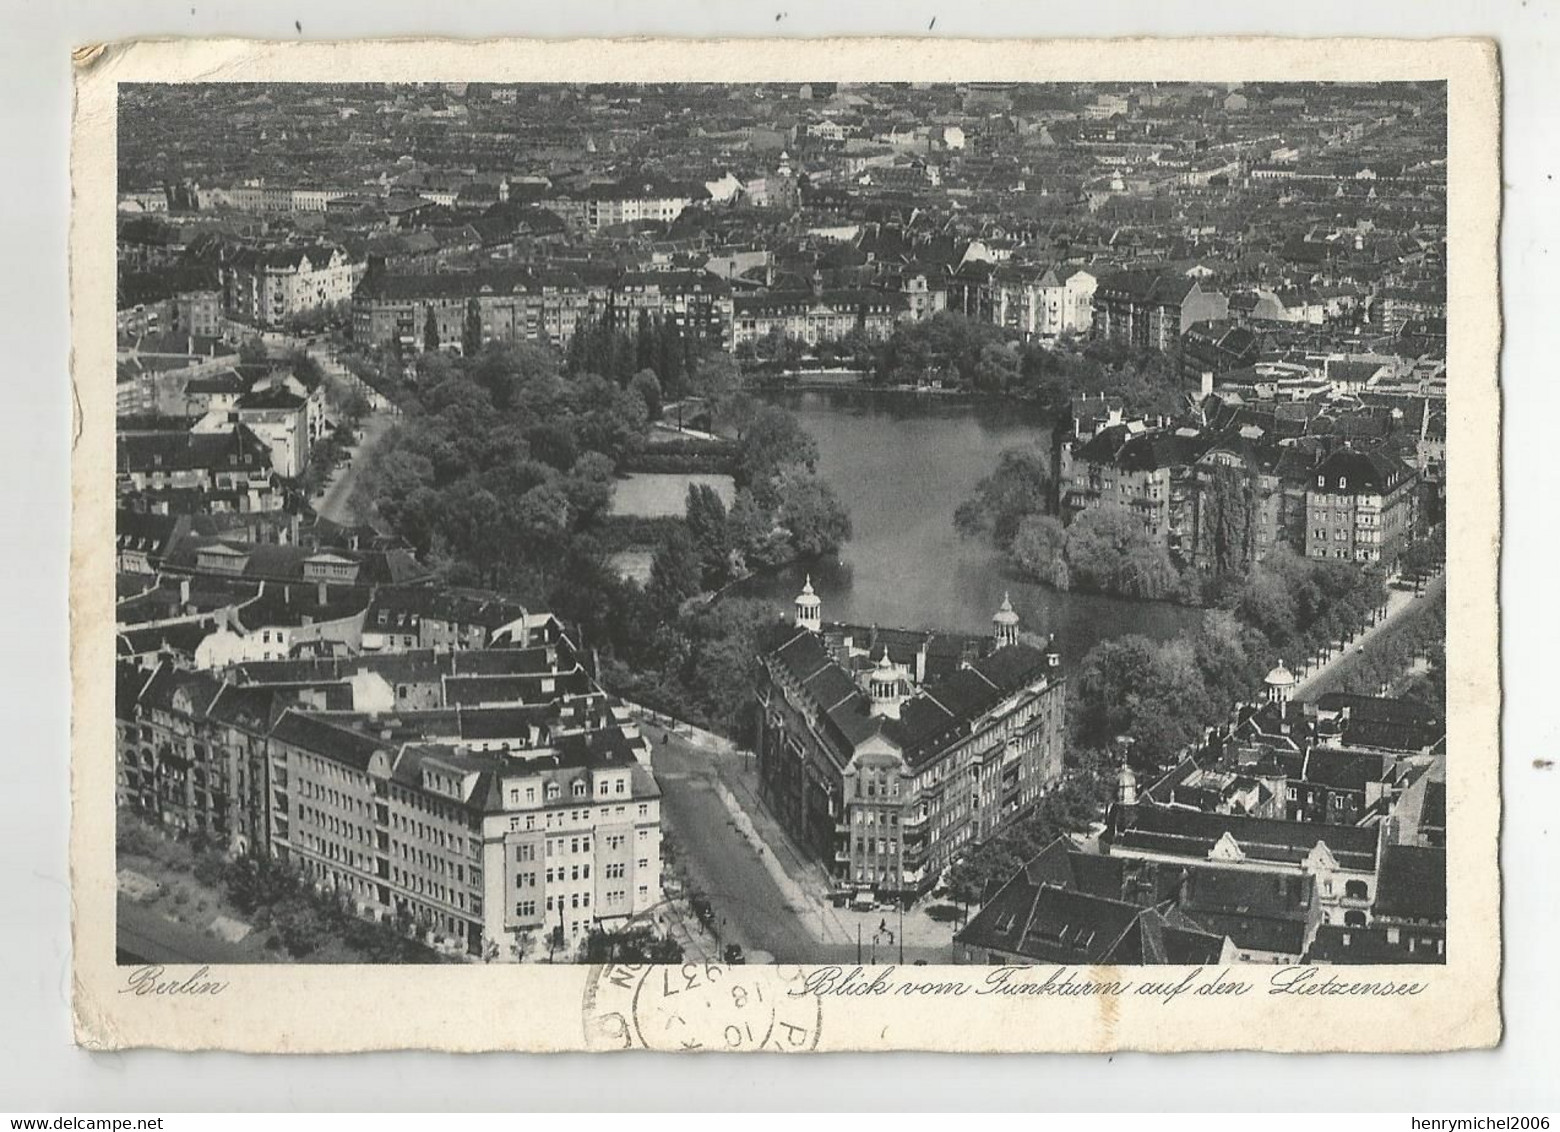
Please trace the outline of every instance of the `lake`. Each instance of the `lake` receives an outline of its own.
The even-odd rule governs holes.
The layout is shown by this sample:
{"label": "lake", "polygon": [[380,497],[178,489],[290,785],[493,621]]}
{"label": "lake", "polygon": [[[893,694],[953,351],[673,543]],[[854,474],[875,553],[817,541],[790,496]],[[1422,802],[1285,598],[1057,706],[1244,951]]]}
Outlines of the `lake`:
{"label": "lake", "polygon": [[818,443],[818,473],[831,484],[850,512],[854,533],[837,558],[747,579],[734,592],[790,605],[809,573],[823,604],[823,619],[860,624],[985,634],[1005,592],[1010,592],[1023,630],[1055,635],[1065,659],[1078,660],[1099,641],[1133,633],[1165,640],[1199,623],[1202,611],[1167,604],[1061,592],[1016,578],[986,541],[961,539],[951,523],[956,506],[971,496],[978,480],[993,471],[1002,448],[1025,445],[1050,446],[1050,425],[1032,406],[943,396],[834,390],[771,395],[769,399],[793,412]]}

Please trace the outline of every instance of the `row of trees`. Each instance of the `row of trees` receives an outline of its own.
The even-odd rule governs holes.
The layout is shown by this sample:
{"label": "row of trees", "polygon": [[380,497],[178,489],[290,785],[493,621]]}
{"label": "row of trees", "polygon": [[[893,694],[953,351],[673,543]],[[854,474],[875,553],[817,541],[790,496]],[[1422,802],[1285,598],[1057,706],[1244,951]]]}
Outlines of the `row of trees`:
{"label": "row of trees", "polygon": [[318,892],[290,867],[264,854],[245,854],[214,867],[198,868],[196,874],[216,872],[229,902],[260,931],[267,932],[267,947],[285,951],[294,959],[311,959],[329,943],[339,942],[354,961],[373,963],[437,963],[441,957],[414,936],[427,926],[405,912],[392,922],[367,919],[357,915],[348,893]]}
{"label": "row of trees", "polygon": [[1344,563],[1312,562],[1280,549],[1242,576],[1229,578],[1216,592],[1216,607],[1205,612],[1198,630],[1162,643],[1135,634],[1100,643],[1083,658],[1073,685],[1069,716],[1075,742],[1086,747],[1108,747],[1119,737],[1129,738],[1134,759],[1149,769],[1166,766],[1208,726],[1223,717],[1233,703],[1252,698],[1267,671],[1281,658],[1297,668],[1358,634],[1385,602],[1382,576]]}
{"label": "row of trees", "polygon": [[1445,595],[1443,591],[1423,609],[1405,615],[1402,622],[1383,629],[1373,638],[1371,650],[1350,666],[1336,685],[1336,690],[1366,695],[1378,695],[1385,687],[1389,694],[1400,694],[1425,705],[1445,717]]}
{"label": "row of trees", "polygon": [[675,320],[642,310],[634,314],[610,306],[598,316],[584,320],[576,326],[564,356],[567,374],[596,373],[626,383],[636,374],[651,372],[670,395],[679,397],[694,391],[699,382],[701,368],[707,372],[714,367],[705,343],[687,336]]}
{"label": "row of trees", "polygon": [[1108,394],[1122,397],[1131,411],[1172,413],[1181,407],[1180,381],[1172,361],[1157,351],[1136,349],[1105,341],[1080,342],[1067,338],[1049,346],[1021,340],[1015,332],[950,311],[941,311],[929,319],[901,324],[874,352],[870,372],[872,381],[883,384],[916,384],[933,381],[978,392],[1032,397],[1059,414],[1068,410],[1074,396]]}

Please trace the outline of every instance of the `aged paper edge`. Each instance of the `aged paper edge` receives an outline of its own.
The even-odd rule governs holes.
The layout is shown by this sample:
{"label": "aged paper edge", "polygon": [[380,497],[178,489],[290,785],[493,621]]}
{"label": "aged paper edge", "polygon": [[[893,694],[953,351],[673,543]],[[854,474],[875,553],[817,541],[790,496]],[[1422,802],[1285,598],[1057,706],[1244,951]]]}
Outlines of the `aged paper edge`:
{"label": "aged paper edge", "polygon": [[[525,80],[531,81],[828,79],[933,80],[1039,78],[1050,80],[1445,79],[1448,83],[1449,366],[1463,389],[1450,417],[1449,527],[1460,533],[1448,550],[1448,718],[1450,811],[1458,829],[1448,848],[1448,966],[1413,970],[1431,989],[1419,1000],[1246,1000],[1168,1013],[1131,999],[1019,1000],[958,999],[827,1000],[819,1050],[1053,1051],[1062,1052],[1230,1050],[1403,1052],[1485,1048],[1500,1041],[1499,707],[1497,576],[1499,548],[1499,74],[1492,41],[1241,38],[1017,41],[917,39],[723,40],[389,40],[329,43],[191,39],[102,44],[77,49],[72,155],[72,373],[79,414],[73,439],[72,584],[72,790],[73,1012],[77,1042],[93,1050],[141,1047],[287,1052],[403,1049],[562,1051],[586,1048],[582,1014],[588,967],[416,968],[270,966],[223,969],[234,984],[224,996],[203,1001],[126,997],[114,957],[112,632],[112,456],[115,145],[114,89],[120,81]],[[1405,969],[1358,967],[1352,978],[1404,976]],[[925,977],[972,973],[970,968],[922,968]],[[1154,969],[1156,978],[1178,977],[1183,968]]]}

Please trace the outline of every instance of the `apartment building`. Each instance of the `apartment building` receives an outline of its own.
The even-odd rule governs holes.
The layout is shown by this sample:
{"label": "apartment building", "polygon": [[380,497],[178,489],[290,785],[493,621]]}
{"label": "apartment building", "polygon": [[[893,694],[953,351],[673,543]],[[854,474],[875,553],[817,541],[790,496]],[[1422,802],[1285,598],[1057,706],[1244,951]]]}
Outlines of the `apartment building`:
{"label": "apartment building", "polygon": [[793,836],[821,859],[842,887],[883,896],[906,896],[928,888],[962,845],[980,841],[1033,807],[1062,775],[1065,699],[1059,655],[1018,641],[1018,616],[1007,601],[995,616],[993,638],[982,640],[823,625],[810,585],[797,600],[796,632],[787,642],[761,659],[756,693],[760,710],[758,757],[762,792]]}
{"label": "apartment building", "polygon": [[[364,917],[389,921],[452,953],[500,960],[551,949],[571,954],[591,931],[624,925],[661,901],[660,791],[649,768],[649,747],[628,715],[585,677],[571,650],[557,643],[428,658],[419,666],[395,656],[336,661],[248,663],[217,672],[189,672],[164,663],[151,670],[123,663],[118,671],[119,803],[172,830],[207,837],[235,852],[257,849],[295,866],[319,888],[337,893]],[[501,704],[463,705],[453,689],[456,670],[483,672]],[[398,694],[419,677],[432,694],[415,698]],[[498,690],[504,672],[524,672]]]}
{"label": "apartment building", "polygon": [[1174,353],[1178,348],[1182,335],[1195,323],[1227,318],[1229,306],[1226,296],[1208,290],[1196,279],[1150,271],[1125,271],[1101,278],[1093,294],[1094,331],[1098,337],[1132,347]]}
{"label": "apartment building", "polygon": [[241,248],[229,256],[222,267],[226,313],[243,323],[264,328],[282,326],[291,316],[350,299],[366,271],[366,263],[352,259],[344,249],[328,245]]}
{"label": "apartment building", "polygon": [[779,292],[739,297],[734,300],[734,344],[755,343],[775,332],[811,346],[838,340],[858,331],[875,340],[888,339],[900,321],[910,318],[910,305],[906,294],[868,289],[825,290],[816,279],[810,292]]}
{"label": "apartment building", "polygon": [[1419,474],[1402,461],[1380,450],[1360,450],[1345,442],[1316,466],[1306,492],[1305,555],[1309,558],[1325,558],[1384,565],[1389,571],[1416,535]]}

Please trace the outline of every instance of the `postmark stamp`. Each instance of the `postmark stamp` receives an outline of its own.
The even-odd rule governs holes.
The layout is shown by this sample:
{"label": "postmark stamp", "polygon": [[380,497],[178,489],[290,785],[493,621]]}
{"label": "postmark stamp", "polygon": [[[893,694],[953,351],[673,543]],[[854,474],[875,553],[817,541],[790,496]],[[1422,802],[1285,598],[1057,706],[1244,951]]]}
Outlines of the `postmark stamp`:
{"label": "postmark stamp", "polygon": [[667,1052],[695,1050],[801,1052],[816,1049],[821,1035],[822,999],[804,990],[800,970],[786,967],[737,966],[700,962],[677,964],[608,964],[591,970],[583,1002],[583,1020],[588,1048],[601,1050],[640,1049]]}

